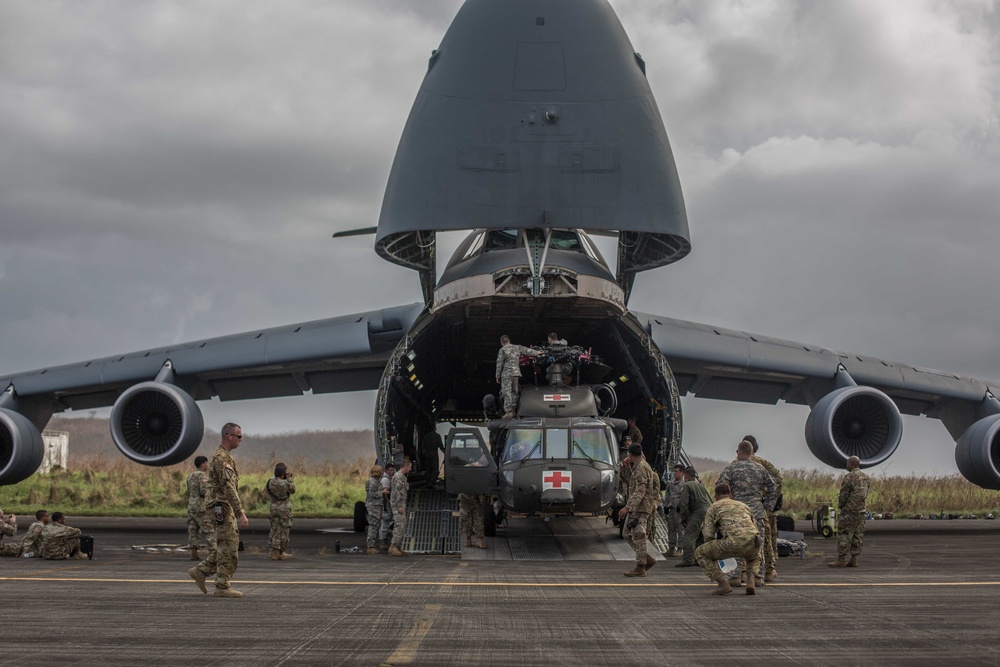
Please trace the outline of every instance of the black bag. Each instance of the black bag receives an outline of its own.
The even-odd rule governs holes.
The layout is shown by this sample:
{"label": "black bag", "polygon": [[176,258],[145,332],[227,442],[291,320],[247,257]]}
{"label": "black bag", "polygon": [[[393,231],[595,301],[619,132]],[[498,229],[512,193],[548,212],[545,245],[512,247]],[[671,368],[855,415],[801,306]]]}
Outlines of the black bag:
{"label": "black bag", "polygon": [[776,500],[774,507],[772,511],[776,512],[782,509],[783,505],[783,494],[779,493]]}
{"label": "black bag", "polygon": [[793,517],[786,515],[778,515],[776,518],[776,523],[778,531],[787,532],[795,531],[795,523]]}
{"label": "black bag", "polygon": [[89,535],[80,535],[80,551],[88,556],[89,559],[93,559],[94,547],[94,538]]}

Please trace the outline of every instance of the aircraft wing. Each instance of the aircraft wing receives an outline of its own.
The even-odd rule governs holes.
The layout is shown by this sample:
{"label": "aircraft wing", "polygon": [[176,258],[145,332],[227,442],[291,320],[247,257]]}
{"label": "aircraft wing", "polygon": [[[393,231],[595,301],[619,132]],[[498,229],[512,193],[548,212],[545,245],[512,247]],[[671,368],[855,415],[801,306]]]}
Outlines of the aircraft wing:
{"label": "aircraft wing", "polygon": [[[713,326],[634,312],[672,369],[681,395],[766,404],[784,402],[809,405],[813,409],[806,427],[806,442],[817,457],[831,465],[841,464],[850,453],[861,456],[863,466],[881,462],[893,452],[902,433],[898,413],[939,418],[957,442],[956,459],[963,475],[982,486],[1000,489],[1000,403],[993,396],[1000,393],[1000,383],[981,380],[855,354]],[[850,438],[865,431],[856,442]]]}

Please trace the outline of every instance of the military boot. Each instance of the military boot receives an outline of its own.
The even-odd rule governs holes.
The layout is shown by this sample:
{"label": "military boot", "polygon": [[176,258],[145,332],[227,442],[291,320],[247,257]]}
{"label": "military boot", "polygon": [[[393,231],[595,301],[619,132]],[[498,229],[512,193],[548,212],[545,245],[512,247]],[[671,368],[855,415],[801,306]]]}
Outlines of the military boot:
{"label": "military boot", "polygon": [[717,588],[711,592],[716,595],[724,595],[728,594],[732,592],[731,581],[726,579],[725,576],[722,576],[717,579],[716,578]]}
{"label": "military boot", "polygon": [[625,572],[623,576],[630,577],[646,577],[646,570],[645,566],[637,564],[633,570]]}
{"label": "military boot", "polygon": [[765,582],[770,582],[777,578],[777,574],[776,571],[770,571],[765,574],[764,579]]}
{"label": "military boot", "polygon": [[389,547],[388,554],[391,556],[398,556],[400,557],[408,555],[398,546],[393,544]]}
{"label": "military boot", "polygon": [[276,560],[281,560],[280,555],[280,553],[278,549],[272,549],[269,559]]}
{"label": "military boot", "polygon": [[839,568],[847,567],[848,563],[846,555],[838,555],[838,559],[835,561],[831,561],[826,564],[830,567]]}
{"label": "military boot", "polygon": [[756,595],[756,582],[760,582],[760,579],[751,578],[747,581],[745,589],[746,595]]}
{"label": "military boot", "polygon": [[479,537],[476,543],[476,547],[480,549],[486,549],[486,545],[484,537]]}
{"label": "military boot", "polygon": [[201,559],[199,555],[199,551],[197,547],[196,547],[191,550],[191,555],[190,559],[194,561],[200,561]]}
{"label": "military boot", "polygon": [[217,588],[214,593],[214,597],[235,598],[242,598],[242,592],[229,588]]}
{"label": "military boot", "polygon": [[656,565],[657,561],[651,555],[647,554],[646,557],[646,561],[645,568],[647,571]]}
{"label": "military boot", "polygon": [[380,555],[381,551],[377,547],[373,547],[369,546],[367,549],[367,554],[370,555]]}
{"label": "military boot", "polygon": [[858,556],[856,555],[851,555],[849,562],[847,563],[847,567],[859,567],[858,562]]}
{"label": "military boot", "polygon": [[286,554],[284,550],[278,550],[278,560],[287,560],[292,558],[291,554]]}
{"label": "military boot", "polygon": [[728,585],[735,587],[740,587],[745,582],[740,576],[736,576],[728,579]]}
{"label": "military boot", "polygon": [[194,580],[199,588],[203,593],[207,594],[206,579],[206,575],[196,567],[191,567],[188,571],[189,576]]}

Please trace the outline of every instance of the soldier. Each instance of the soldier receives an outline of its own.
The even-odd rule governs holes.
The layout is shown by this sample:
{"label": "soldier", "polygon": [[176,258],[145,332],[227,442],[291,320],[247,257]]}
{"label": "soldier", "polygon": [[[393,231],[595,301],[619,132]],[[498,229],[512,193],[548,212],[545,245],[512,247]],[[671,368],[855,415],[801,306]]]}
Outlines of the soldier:
{"label": "soldier", "polygon": [[[753,445],[745,440],[740,442],[737,448],[737,459],[723,470],[716,483],[725,483],[731,487],[731,494],[734,499],[747,505],[757,523],[758,535],[764,535],[765,507],[773,507],[776,500],[776,485],[770,475],[761,465],[750,460],[753,453]],[[751,570],[750,573],[744,573],[748,582],[753,578],[760,579],[755,583],[759,586],[764,584],[762,574],[756,570]]]}
{"label": "soldier", "polygon": [[231,452],[240,446],[243,435],[241,427],[234,423],[226,423],[222,428],[221,442],[211,458],[208,471],[209,487],[206,503],[215,522],[216,542],[207,559],[187,571],[202,592],[207,594],[206,577],[212,574],[216,575],[214,595],[218,597],[237,598],[242,597],[242,593],[231,588],[230,581],[238,566],[239,528],[247,528],[249,523],[238,494],[239,474]]}
{"label": "soldier", "polygon": [[569,345],[565,339],[560,339],[556,332],[550,332],[547,337],[547,345],[551,347],[560,345],[563,346]]}
{"label": "soldier", "polygon": [[520,356],[540,356],[542,352],[526,347],[512,344],[508,335],[502,335],[500,339],[501,347],[498,353],[496,363],[496,382],[501,385],[502,404],[505,411],[503,419],[514,418],[517,397],[519,390],[519,380],[521,376],[519,360]]}
{"label": "soldier", "polygon": [[382,497],[382,516],[381,525],[379,530],[380,550],[389,548],[389,543],[392,532],[392,527],[394,522],[393,515],[389,502],[390,500],[392,479],[396,471],[395,467],[392,463],[388,463],[380,481]]}
{"label": "soldier", "polygon": [[265,487],[265,495],[269,502],[269,516],[272,540],[272,549],[270,558],[274,560],[285,560],[292,557],[286,553],[292,521],[292,510],[290,496],[295,493],[295,486],[292,473],[288,472],[286,464],[280,462],[275,466],[274,477],[269,480]]}
{"label": "soldier", "polygon": [[763,561],[764,565],[764,582],[770,582],[777,578],[776,568],[777,556],[777,530],[776,511],[781,508],[782,498],[783,476],[775,466],[765,459],[757,455],[760,447],[754,435],[745,435],[743,439],[752,443],[754,453],[749,459],[764,467],[774,480],[776,487],[776,503],[772,506],[765,506],[764,534],[762,536],[764,543]]}
{"label": "soldier", "polygon": [[633,442],[628,451],[631,462],[631,472],[629,476],[629,491],[627,504],[619,512],[619,520],[625,521],[625,537],[636,553],[636,569],[623,573],[628,577],[646,576],[646,571],[654,566],[656,562],[647,552],[647,527],[649,516],[654,512],[659,500],[656,475],[644,458],[641,445]]}
{"label": "soldier", "polygon": [[5,517],[3,511],[0,509],[0,557],[17,557],[20,551],[20,545],[11,543],[7,544],[2,544],[3,536],[13,536],[17,529],[16,516],[12,513]]}
{"label": "soldier", "polygon": [[[695,557],[709,578],[717,583],[717,588],[711,592],[720,596],[732,592],[731,586],[720,569],[718,561],[725,558],[734,557],[745,559],[749,563],[750,571],[756,571],[760,566],[761,541],[756,521],[747,505],[733,499],[729,485],[725,483],[718,483],[715,488],[716,502],[709,507],[702,526],[702,533],[705,543],[695,550]],[[747,577],[746,595],[755,595],[755,584],[754,577]],[[716,539],[717,532],[722,539]]]}
{"label": "soldier", "polygon": [[81,531],[76,528],[65,526],[65,515],[61,512],[54,512],[51,518],[51,522],[43,528],[40,535],[41,543],[39,550],[40,557],[53,560],[70,559],[86,559],[87,555],[80,551],[80,539]]}
{"label": "soldier", "polygon": [[858,557],[861,553],[866,519],[866,500],[870,486],[870,478],[860,470],[860,458],[852,455],[846,462],[847,472],[841,481],[838,503],[839,510],[838,523],[838,560],[826,563],[831,567],[858,567]]}
{"label": "soldier", "polygon": [[486,501],[484,495],[478,494],[459,494],[460,512],[460,523],[461,531],[465,538],[464,546],[469,547],[473,546],[473,537],[475,537],[475,547],[482,549],[486,548],[484,533],[484,505]]}
{"label": "soldier", "polygon": [[627,420],[628,428],[627,426],[626,435],[630,438],[633,443],[642,445],[643,439],[642,433],[636,425],[636,418],[633,416],[629,416]]}
{"label": "soldier", "polygon": [[684,472],[685,466],[678,464],[673,467],[673,472],[669,481],[665,480],[665,492],[664,509],[668,531],[667,540],[668,548],[666,556],[680,556],[682,551],[679,547],[682,530],[682,521],[678,510],[681,491],[684,486]]}
{"label": "soldier", "polygon": [[380,554],[379,545],[379,533],[382,521],[383,497],[380,480],[383,474],[383,467],[375,464],[370,471],[370,476],[365,485],[366,497],[365,503],[368,521],[367,540],[367,555],[376,555]]}
{"label": "soldier", "polygon": [[403,465],[393,476],[389,503],[393,516],[394,524],[392,532],[392,541],[388,553],[393,556],[406,556],[410,554],[402,550],[402,542],[405,535],[406,521],[406,505],[409,487],[407,477],[412,467],[411,459],[404,459]]}
{"label": "soldier", "polygon": [[685,526],[683,535],[681,539],[682,553],[682,561],[674,567],[690,567],[695,565],[694,559],[695,549],[699,545],[705,514],[712,503],[712,499],[707,490],[697,476],[694,467],[687,467],[684,472],[684,484],[681,491],[679,502],[679,517]]}
{"label": "soldier", "polygon": [[212,550],[215,539],[215,531],[205,505],[205,498],[208,491],[208,478],[206,472],[208,465],[208,459],[204,456],[197,456],[194,461],[195,471],[187,478],[188,512],[187,522],[189,542],[192,560],[200,561],[199,550],[200,536],[204,536],[208,551]]}
{"label": "soldier", "polygon": [[422,463],[427,475],[426,480],[426,487],[431,488],[436,485],[440,470],[440,459],[439,454],[444,451],[444,445],[441,436],[436,429],[432,429],[421,439],[421,447]]}
{"label": "soldier", "polygon": [[43,530],[50,522],[49,513],[43,509],[35,512],[36,521],[30,525],[21,543],[18,556],[27,557],[40,557],[39,551],[41,540],[41,534]]}

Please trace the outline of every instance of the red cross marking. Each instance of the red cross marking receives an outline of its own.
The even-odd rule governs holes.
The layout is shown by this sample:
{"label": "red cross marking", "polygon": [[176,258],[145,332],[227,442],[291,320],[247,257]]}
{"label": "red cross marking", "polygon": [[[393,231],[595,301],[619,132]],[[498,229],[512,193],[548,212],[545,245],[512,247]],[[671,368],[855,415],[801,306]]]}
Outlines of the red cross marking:
{"label": "red cross marking", "polygon": [[561,471],[548,471],[544,477],[543,475],[543,482],[553,485],[552,488],[561,488],[564,483],[568,484],[571,480],[571,476]]}
{"label": "red cross marking", "polygon": [[548,394],[543,397],[545,401],[558,402],[571,401],[571,395],[557,394]]}

